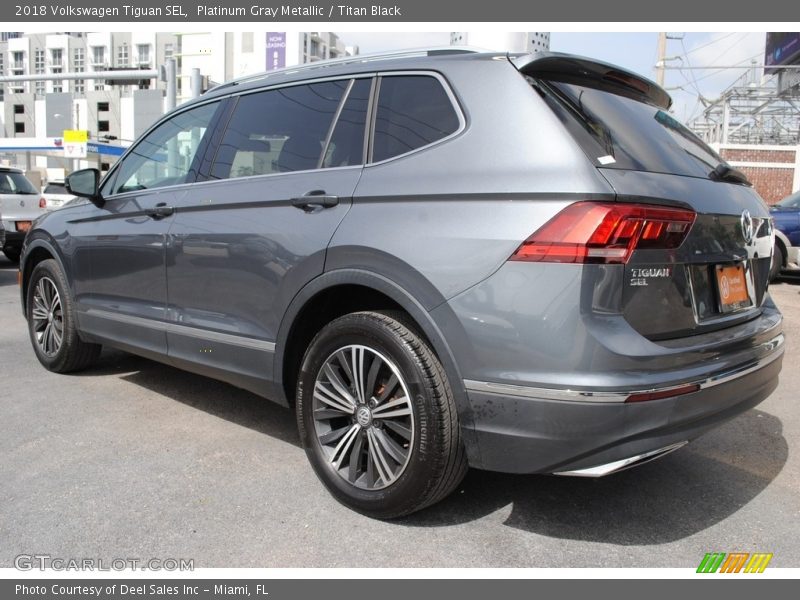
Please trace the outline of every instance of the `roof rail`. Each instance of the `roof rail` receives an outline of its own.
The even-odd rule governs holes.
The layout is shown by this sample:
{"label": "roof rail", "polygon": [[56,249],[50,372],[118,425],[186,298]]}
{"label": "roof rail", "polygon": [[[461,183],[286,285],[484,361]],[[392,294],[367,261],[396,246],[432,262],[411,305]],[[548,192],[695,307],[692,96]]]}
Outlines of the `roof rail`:
{"label": "roof rail", "polygon": [[384,60],[388,60],[419,56],[438,56],[487,52],[487,50],[475,47],[465,46],[434,46],[395,51],[391,51],[343,57],[338,59],[330,59],[297,65],[250,75],[239,77],[223,83],[211,89],[218,90],[225,88],[254,82],[281,74],[300,72],[320,68]]}

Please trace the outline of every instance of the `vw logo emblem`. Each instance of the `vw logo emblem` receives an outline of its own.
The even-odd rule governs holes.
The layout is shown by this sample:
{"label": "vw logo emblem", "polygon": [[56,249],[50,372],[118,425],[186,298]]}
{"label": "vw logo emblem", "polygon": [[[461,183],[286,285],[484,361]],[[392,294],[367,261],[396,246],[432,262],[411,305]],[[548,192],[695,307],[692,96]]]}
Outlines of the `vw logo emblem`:
{"label": "vw logo emblem", "polygon": [[753,220],[748,210],[745,209],[742,213],[740,222],[743,236],[746,243],[750,244],[753,242],[755,235]]}
{"label": "vw logo emblem", "polygon": [[25,204],[24,200],[20,200],[19,204],[21,208],[25,206]]}

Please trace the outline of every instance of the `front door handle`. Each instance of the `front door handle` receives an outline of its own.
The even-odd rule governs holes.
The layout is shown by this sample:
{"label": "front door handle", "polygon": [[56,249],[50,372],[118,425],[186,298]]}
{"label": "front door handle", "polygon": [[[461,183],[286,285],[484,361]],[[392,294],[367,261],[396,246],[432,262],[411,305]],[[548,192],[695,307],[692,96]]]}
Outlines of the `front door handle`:
{"label": "front door handle", "polygon": [[307,212],[312,212],[316,207],[327,208],[331,208],[337,206],[339,202],[339,197],[335,195],[329,195],[323,190],[313,190],[299,197],[292,198],[291,202],[294,207],[299,208]]}
{"label": "front door handle", "polygon": [[156,220],[162,219],[166,217],[171,216],[175,211],[174,207],[168,206],[164,203],[159,203],[153,207],[145,209],[144,212],[146,215]]}

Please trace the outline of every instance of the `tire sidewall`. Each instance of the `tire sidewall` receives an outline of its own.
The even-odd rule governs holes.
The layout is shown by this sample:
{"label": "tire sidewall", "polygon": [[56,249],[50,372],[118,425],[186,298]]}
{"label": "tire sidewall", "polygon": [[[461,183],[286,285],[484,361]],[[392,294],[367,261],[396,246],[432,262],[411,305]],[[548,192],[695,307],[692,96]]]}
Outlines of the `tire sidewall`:
{"label": "tire sidewall", "polygon": [[[442,446],[437,438],[435,395],[426,382],[426,377],[418,355],[411,344],[401,339],[383,322],[356,313],[335,320],[320,332],[311,343],[304,359],[298,379],[297,402],[297,415],[301,441],[316,473],[331,493],[348,506],[375,516],[406,511],[405,507],[426,496],[437,475],[437,451]],[[331,354],[343,347],[354,344],[367,346],[393,361],[402,375],[411,398],[415,433],[410,460],[400,477],[388,487],[378,490],[364,490],[353,486],[332,469],[317,439],[313,419],[313,390],[319,370]]]}

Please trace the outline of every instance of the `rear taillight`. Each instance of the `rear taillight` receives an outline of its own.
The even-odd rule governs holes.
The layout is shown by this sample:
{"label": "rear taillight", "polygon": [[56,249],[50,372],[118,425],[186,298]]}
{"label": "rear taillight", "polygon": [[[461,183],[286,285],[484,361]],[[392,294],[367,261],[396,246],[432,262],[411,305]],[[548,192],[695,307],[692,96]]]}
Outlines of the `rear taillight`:
{"label": "rear taillight", "polygon": [[47,205],[46,204],[46,199],[43,197],[41,197],[39,201],[39,208],[41,209],[45,209]]}
{"label": "rear taillight", "polygon": [[696,216],[694,211],[639,204],[587,202],[577,202],[564,209],[528,238],[509,259],[517,261],[574,263],[626,263],[635,249],[664,249],[677,248],[684,240]]}

